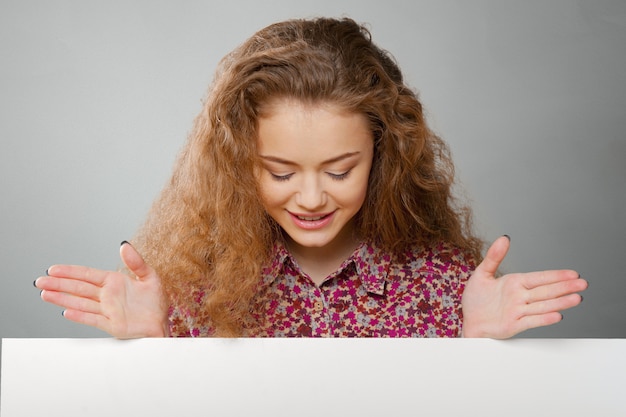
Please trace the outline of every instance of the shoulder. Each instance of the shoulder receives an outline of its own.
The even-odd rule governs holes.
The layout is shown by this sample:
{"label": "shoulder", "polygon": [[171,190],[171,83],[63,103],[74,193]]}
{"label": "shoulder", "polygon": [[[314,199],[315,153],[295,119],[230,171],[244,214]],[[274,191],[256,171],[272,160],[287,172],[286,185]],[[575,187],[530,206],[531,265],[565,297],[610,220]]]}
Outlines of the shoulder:
{"label": "shoulder", "polygon": [[428,245],[415,245],[408,248],[402,255],[396,258],[396,265],[402,268],[408,268],[414,271],[420,271],[438,275],[443,277],[468,278],[476,266],[476,261],[470,251],[465,250],[445,242],[441,242]]}
{"label": "shoulder", "polygon": [[416,244],[406,248],[403,252],[395,255],[388,252],[374,244],[362,244],[357,253],[357,261],[362,265],[368,265],[379,271],[383,270],[410,271],[414,273],[425,272],[432,274],[444,276],[469,276],[477,265],[476,260],[470,251],[445,242],[439,242],[428,245]]}

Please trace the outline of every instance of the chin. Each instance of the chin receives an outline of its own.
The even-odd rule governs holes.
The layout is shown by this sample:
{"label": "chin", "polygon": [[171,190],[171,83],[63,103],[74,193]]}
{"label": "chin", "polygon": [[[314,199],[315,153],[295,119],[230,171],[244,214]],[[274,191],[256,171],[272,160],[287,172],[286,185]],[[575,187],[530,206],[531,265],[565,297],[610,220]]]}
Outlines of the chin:
{"label": "chin", "polygon": [[300,246],[310,248],[322,248],[329,245],[331,243],[327,241],[319,242],[321,241],[311,241],[303,240],[305,241],[292,239],[294,242]]}
{"label": "chin", "polygon": [[333,239],[323,238],[303,238],[295,237],[295,238],[291,235],[288,237],[295,243],[300,246],[310,248],[321,248],[327,246],[332,243]]}

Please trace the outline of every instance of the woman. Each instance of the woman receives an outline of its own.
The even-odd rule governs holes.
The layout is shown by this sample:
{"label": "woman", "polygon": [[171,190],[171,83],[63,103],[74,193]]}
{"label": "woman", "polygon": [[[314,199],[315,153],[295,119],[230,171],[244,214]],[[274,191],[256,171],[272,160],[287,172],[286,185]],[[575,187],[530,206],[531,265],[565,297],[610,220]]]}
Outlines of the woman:
{"label": "woman", "polygon": [[417,95],[404,84],[400,70],[389,55],[372,43],[368,31],[351,20],[324,19],[283,21],[263,29],[223,59],[202,110],[171,177],[132,244],[122,243],[121,256],[128,269],[127,274],[63,265],[52,266],[36,283],[44,300],[65,307],[64,317],[102,329],[117,337],[170,336],[466,336],[508,337],[527,329],[560,321],[559,311],[579,304],[587,283],[573,271],[550,271],[494,277],[510,243],[506,236],[496,240],[482,261],[480,240],[471,232],[470,209],[456,203],[452,195],[453,167],[446,144],[428,129]]}

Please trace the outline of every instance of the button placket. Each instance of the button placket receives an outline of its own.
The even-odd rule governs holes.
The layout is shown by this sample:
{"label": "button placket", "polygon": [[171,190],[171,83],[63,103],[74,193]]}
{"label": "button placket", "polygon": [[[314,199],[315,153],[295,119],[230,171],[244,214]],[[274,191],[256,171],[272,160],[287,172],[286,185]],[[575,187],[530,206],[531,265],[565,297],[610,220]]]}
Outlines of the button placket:
{"label": "button placket", "polygon": [[320,323],[324,323],[324,333],[320,336],[325,337],[329,337],[332,333],[332,325],[330,321],[330,316],[327,299],[326,298],[323,291],[319,288],[314,288],[311,294],[311,298],[314,300],[313,304],[313,308],[315,315],[318,319]]}

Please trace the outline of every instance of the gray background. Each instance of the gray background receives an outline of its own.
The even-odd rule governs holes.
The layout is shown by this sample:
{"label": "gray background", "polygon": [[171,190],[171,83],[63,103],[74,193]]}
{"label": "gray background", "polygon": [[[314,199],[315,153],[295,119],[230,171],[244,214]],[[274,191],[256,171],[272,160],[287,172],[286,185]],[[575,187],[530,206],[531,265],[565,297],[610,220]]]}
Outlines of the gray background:
{"label": "gray background", "polygon": [[376,42],[393,53],[405,72],[408,83],[421,93],[433,129],[450,142],[461,183],[475,209],[477,230],[489,241],[506,232],[512,236],[512,248],[503,268],[509,272],[573,267],[591,282],[582,305],[565,313],[565,321],[550,328],[523,332],[522,337],[626,337],[626,319],[624,257],[626,245],[626,1],[441,1],[280,1],[178,2],[12,1],[0,0],[0,337],[104,337],[105,333],[63,320],[59,308],[43,303],[31,283],[52,263],[75,263],[110,269],[118,268],[118,243],[132,236],[171,170],[171,166],[190,129],[218,60],[260,27],[290,17],[347,16],[369,24]]}

